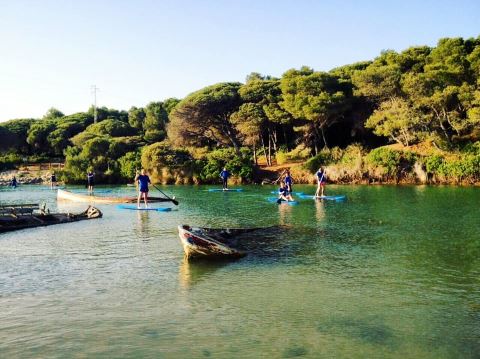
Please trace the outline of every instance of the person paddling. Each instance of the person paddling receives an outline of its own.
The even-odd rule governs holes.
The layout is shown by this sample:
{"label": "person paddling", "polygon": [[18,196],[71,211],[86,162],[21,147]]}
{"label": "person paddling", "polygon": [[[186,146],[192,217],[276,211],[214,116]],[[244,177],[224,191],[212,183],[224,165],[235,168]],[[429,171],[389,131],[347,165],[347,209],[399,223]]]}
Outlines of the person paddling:
{"label": "person paddling", "polygon": [[286,175],[284,181],[286,187],[289,193],[293,193],[293,189],[292,184],[293,186],[293,180],[292,178],[289,170],[286,170]]}
{"label": "person paddling", "polygon": [[228,170],[227,170],[225,166],[222,171],[220,173],[220,177],[222,178],[223,186],[223,191],[228,190],[228,179],[230,176],[230,174]]}
{"label": "person paddling", "polygon": [[294,200],[291,194],[288,190],[284,183],[280,182],[280,187],[278,191],[279,199],[278,197],[277,203],[281,203],[282,199],[284,201],[294,201]]}
{"label": "person paddling", "polygon": [[322,167],[320,167],[315,176],[317,181],[317,189],[315,195],[315,197],[323,197],[325,194],[325,187],[327,178],[325,169]]}
{"label": "person paddling", "polygon": [[137,202],[137,208],[140,208],[140,202],[143,195],[145,206],[145,208],[148,208],[148,191],[149,193],[148,184],[151,183],[151,182],[149,177],[144,169],[142,169],[140,175],[137,170],[137,173],[134,181],[136,182],[138,181],[139,188],[139,192]]}
{"label": "person paddling", "polygon": [[89,193],[93,193],[94,182],[94,178],[95,174],[94,174],[93,170],[90,170],[87,174],[87,183],[88,191]]}
{"label": "person paddling", "polygon": [[14,189],[16,188],[18,184],[17,180],[15,176],[14,175],[10,183],[10,186],[14,188]]}
{"label": "person paddling", "polygon": [[57,181],[55,172],[53,171],[50,177],[51,186],[52,190],[56,185]]}

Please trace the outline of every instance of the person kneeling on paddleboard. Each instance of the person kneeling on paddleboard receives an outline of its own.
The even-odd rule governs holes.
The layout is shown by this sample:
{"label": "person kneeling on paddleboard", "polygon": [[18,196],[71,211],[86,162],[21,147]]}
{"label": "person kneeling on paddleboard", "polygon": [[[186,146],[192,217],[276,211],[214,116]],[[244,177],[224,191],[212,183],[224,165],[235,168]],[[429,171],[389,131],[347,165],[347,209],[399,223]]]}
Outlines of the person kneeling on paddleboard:
{"label": "person kneeling on paddleboard", "polygon": [[278,191],[279,197],[277,201],[277,203],[281,203],[282,199],[284,201],[294,201],[293,197],[292,196],[285,185],[283,184],[285,183],[280,183],[280,187]]}
{"label": "person kneeling on paddleboard", "polygon": [[325,169],[321,166],[315,175],[317,182],[317,189],[315,195],[315,197],[321,197],[325,196],[325,187],[327,178]]}
{"label": "person kneeling on paddleboard", "polygon": [[228,190],[228,186],[227,181],[228,183],[228,179],[230,176],[230,174],[228,170],[224,167],[220,174],[221,179],[222,177],[223,186],[223,190]]}
{"label": "person kneeling on paddleboard", "polygon": [[145,205],[145,208],[148,208],[148,191],[149,193],[148,184],[151,183],[151,182],[149,177],[144,169],[142,169],[140,175],[137,170],[137,173],[134,181],[137,182],[138,180],[139,188],[139,192],[137,202],[137,208],[140,208],[140,201],[142,196],[143,196]]}

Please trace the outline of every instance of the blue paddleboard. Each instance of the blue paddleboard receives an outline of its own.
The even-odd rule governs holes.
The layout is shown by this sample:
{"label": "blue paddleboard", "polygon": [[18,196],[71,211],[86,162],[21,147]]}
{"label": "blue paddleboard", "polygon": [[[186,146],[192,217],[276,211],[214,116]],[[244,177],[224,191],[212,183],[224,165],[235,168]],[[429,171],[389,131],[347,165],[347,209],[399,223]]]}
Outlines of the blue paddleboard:
{"label": "blue paddleboard", "polygon": [[241,188],[226,189],[216,188],[211,188],[213,189],[208,189],[208,192],[240,192],[244,190]]}
{"label": "blue paddleboard", "polygon": [[[301,196],[305,193],[301,192],[297,192],[293,191],[292,194],[295,195]],[[277,194],[280,192],[276,191],[271,191],[272,194]]]}
{"label": "blue paddleboard", "polygon": [[[297,201],[286,201],[282,200],[279,204],[292,205],[297,205],[300,203]],[[272,203],[277,203],[278,198],[270,197],[266,199]]]}
{"label": "blue paddleboard", "polygon": [[341,201],[346,200],[346,196],[345,195],[331,196],[321,196],[317,197],[313,195],[301,195],[299,196],[303,199],[321,199],[326,200]]}
{"label": "blue paddleboard", "polygon": [[130,210],[147,211],[151,211],[166,212],[171,211],[171,208],[167,207],[150,208],[146,208],[142,207],[139,208],[135,205],[117,205],[117,208],[122,209]]}

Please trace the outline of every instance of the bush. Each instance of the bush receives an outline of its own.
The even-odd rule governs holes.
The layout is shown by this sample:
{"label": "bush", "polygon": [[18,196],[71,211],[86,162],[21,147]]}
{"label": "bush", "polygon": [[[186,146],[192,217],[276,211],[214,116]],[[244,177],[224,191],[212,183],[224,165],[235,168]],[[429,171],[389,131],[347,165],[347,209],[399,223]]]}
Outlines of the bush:
{"label": "bush", "polygon": [[[334,156],[332,150],[326,149],[322,149],[319,154],[313,157],[306,161],[305,165],[304,163],[304,168],[311,172],[311,173],[315,173],[321,166],[326,166],[334,162],[335,161]],[[335,157],[339,155],[338,154],[339,149],[337,148],[333,150],[334,154],[335,152]]]}
{"label": "bush", "polygon": [[365,150],[363,148],[360,144],[352,144],[347,147],[343,152],[340,162],[342,164],[351,167],[356,166],[359,162],[361,165]]}
{"label": "bush", "polygon": [[171,168],[181,168],[192,163],[192,158],[188,151],[181,149],[174,149],[168,142],[159,142],[154,144],[144,147],[142,152],[141,161],[143,168],[160,168],[164,167]]}
{"label": "bush", "polygon": [[137,151],[133,152],[129,152],[124,155],[118,159],[119,168],[119,172],[122,178],[126,180],[133,180],[135,176],[137,170],[141,168],[141,156],[140,152]]}
{"label": "bush", "polygon": [[9,153],[2,155],[0,158],[0,170],[14,169],[15,168],[17,164],[22,163],[22,158],[19,154],[15,153]]}
{"label": "bush", "polygon": [[385,147],[381,147],[373,150],[368,154],[366,158],[368,162],[374,166],[378,167],[382,167],[388,175],[392,176],[396,175],[398,169],[400,165],[402,157],[402,153],[398,151],[395,151]]}
{"label": "bush", "polygon": [[425,157],[424,160],[425,167],[428,174],[438,174],[439,171],[442,165],[443,165],[444,159],[442,156],[438,155],[430,155],[432,156]]}
{"label": "bush", "polygon": [[205,159],[197,163],[197,168],[200,169],[199,176],[200,179],[205,182],[217,182],[219,179],[219,175],[224,166],[229,172],[245,180],[250,180],[253,175],[252,155],[249,149],[243,147],[239,156],[233,149],[229,148],[227,149],[219,149],[207,154]]}
{"label": "bush", "polygon": [[311,150],[303,144],[299,144],[296,148],[289,152],[287,152],[286,148],[282,146],[276,153],[276,158],[277,164],[282,164],[293,161],[301,161],[307,159],[311,154]]}

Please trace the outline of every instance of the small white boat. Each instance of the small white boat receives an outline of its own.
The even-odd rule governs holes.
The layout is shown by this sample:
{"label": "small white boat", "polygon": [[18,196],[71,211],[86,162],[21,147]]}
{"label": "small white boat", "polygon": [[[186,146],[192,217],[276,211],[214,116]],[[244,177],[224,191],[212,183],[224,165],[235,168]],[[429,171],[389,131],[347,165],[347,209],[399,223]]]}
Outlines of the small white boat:
{"label": "small white boat", "polygon": [[[136,203],[138,198],[134,196],[128,197],[114,197],[100,196],[90,195],[75,193],[69,191],[58,189],[57,192],[57,200],[66,200],[74,202],[97,203]],[[159,202],[169,202],[173,199],[169,199],[160,197],[150,197],[150,195],[148,199],[150,203]]]}

